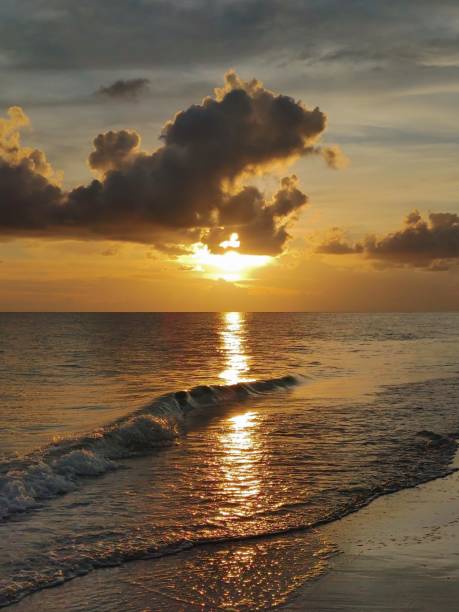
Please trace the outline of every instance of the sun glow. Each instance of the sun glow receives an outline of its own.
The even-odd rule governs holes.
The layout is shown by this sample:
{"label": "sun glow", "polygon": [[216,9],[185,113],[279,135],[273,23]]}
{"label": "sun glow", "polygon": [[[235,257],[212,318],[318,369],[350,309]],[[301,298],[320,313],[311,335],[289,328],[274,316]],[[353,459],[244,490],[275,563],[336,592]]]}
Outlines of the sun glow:
{"label": "sun glow", "polygon": [[273,259],[269,256],[243,254],[233,250],[240,247],[239,237],[237,233],[231,233],[229,240],[223,241],[218,245],[224,249],[228,249],[225,253],[221,254],[212,253],[207,246],[202,243],[197,243],[193,245],[193,254],[185,256],[179,259],[184,264],[192,265],[194,270],[202,272],[209,278],[218,279],[222,279],[231,282],[242,280],[247,278],[248,274],[251,270],[265,266]]}
{"label": "sun glow", "polygon": [[229,240],[224,241],[219,244],[219,246],[225,249],[230,248],[238,248],[240,245],[239,237],[237,233],[232,233]]}

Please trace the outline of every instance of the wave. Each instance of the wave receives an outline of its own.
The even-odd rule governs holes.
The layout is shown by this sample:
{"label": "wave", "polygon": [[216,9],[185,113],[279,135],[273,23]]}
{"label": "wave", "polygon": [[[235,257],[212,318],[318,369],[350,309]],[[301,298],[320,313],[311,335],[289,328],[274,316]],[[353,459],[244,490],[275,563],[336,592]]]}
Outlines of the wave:
{"label": "wave", "polygon": [[120,459],[143,455],[156,448],[170,444],[186,430],[192,418],[204,413],[209,408],[247,399],[253,396],[291,387],[299,383],[300,379],[291,375],[281,377],[229,385],[197,386],[188,391],[179,391],[161,396],[148,405],[99,429],[88,435],[62,440],[19,459],[0,463],[0,519],[5,519],[16,513],[36,507],[44,501],[77,489],[84,478],[98,476],[118,468]]}
{"label": "wave", "polygon": [[[78,548],[72,547],[71,554],[64,550],[63,555],[52,555],[50,567],[45,571],[35,571],[30,567],[24,575],[19,575],[3,591],[0,584],[0,608],[19,601],[34,592],[61,584],[99,569],[119,566],[125,563],[141,560],[154,559],[176,554],[200,546],[217,545],[258,540],[302,532],[320,527],[343,518],[365,507],[381,496],[395,493],[403,489],[412,488],[434,479],[446,477],[457,470],[450,463],[457,449],[456,438],[458,434],[443,435],[427,430],[417,432],[411,443],[418,453],[431,458],[430,467],[426,466],[423,472],[403,480],[384,483],[378,486],[368,487],[357,487],[349,491],[352,497],[349,501],[327,511],[321,516],[312,517],[308,520],[288,525],[270,528],[253,526],[248,530],[233,530],[227,526],[219,524],[209,533],[207,524],[197,531],[193,532],[185,528],[169,537],[163,535],[158,543],[147,526],[145,533],[140,526],[137,530],[133,539],[131,533],[125,533],[123,538],[110,546],[106,541],[105,546],[94,548],[90,554],[86,551],[78,552]],[[282,512],[287,508],[302,507],[303,503],[283,504],[272,510],[273,513]]]}

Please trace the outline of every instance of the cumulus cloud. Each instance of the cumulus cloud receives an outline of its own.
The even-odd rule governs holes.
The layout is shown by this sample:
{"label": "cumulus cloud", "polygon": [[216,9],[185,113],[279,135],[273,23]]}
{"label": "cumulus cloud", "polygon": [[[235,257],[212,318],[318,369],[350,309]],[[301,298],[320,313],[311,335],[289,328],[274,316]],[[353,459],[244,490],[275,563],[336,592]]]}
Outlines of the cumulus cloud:
{"label": "cumulus cloud", "polygon": [[427,220],[422,217],[418,210],[414,210],[408,214],[401,229],[381,237],[373,236],[367,236],[362,242],[352,243],[346,240],[340,230],[336,230],[319,245],[317,252],[337,255],[363,253],[365,257],[376,261],[380,265],[409,266],[426,269],[433,271],[444,271],[459,263],[459,214],[446,212],[442,213],[430,213]]}
{"label": "cumulus cloud", "polygon": [[42,151],[22,146],[20,132],[22,128],[29,126],[30,122],[28,117],[20,107],[15,106],[9,108],[7,112],[7,118],[0,118],[0,160],[7,164],[17,167],[21,165],[28,168],[32,172],[38,175],[45,177],[52,182],[58,182],[58,178]]}
{"label": "cumulus cloud", "polygon": [[219,220],[222,225],[214,227],[203,235],[203,242],[208,245],[211,251],[217,252],[225,250],[220,246],[233,232],[237,233],[245,253],[276,255],[281,252],[290,236],[287,229],[300,210],[307,202],[307,197],[298,187],[298,178],[294,175],[281,179],[279,189],[270,200],[266,200],[261,192],[256,187],[246,187],[227,201],[221,210]]}
{"label": "cumulus cloud", "polygon": [[96,93],[98,96],[110,99],[131,100],[136,100],[149,92],[149,79],[145,78],[135,78],[126,80],[120,79],[107,86],[100,87]]}
{"label": "cumulus cloud", "polygon": [[114,170],[121,169],[127,165],[130,159],[134,159],[139,152],[140,140],[140,136],[136,131],[121,130],[116,132],[112,131],[103,134],[99,134],[93,141],[94,149],[89,156],[88,161],[90,168],[103,174],[110,170]]}
{"label": "cumulus cloud", "polygon": [[273,93],[256,80],[244,82],[232,71],[226,74],[224,87],[216,90],[215,95],[179,113],[163,127],[161,137],[162,145],[151,153],[142,150],[140,136],[135,131],[123,130],[97,135],[88,162],[99,178],[66,193],[51,182],[38,161],[47,159],[38,152],[27,154],[11,154],[18,130],[26,120],[18,109],[11,111],[10,118],[17,115],[15,128],[4,127],[0,147],[0,234],[20,235],[65,236],[137,241],[161,245],[188,244],[200,238],[216,249],[216,236],[235,228],[240,235],[241,251],[268,254],[280,253],[288,238],[287,227],[307,201],[294,176],[283,178],[276,194],[269,199],[257,188],[241,183],[247,177],[268,171],[273,165],[284,165],[302,156],[323,154],[317,143],[326,126],[326,115],[317,108],[310,109],[290,97]]}

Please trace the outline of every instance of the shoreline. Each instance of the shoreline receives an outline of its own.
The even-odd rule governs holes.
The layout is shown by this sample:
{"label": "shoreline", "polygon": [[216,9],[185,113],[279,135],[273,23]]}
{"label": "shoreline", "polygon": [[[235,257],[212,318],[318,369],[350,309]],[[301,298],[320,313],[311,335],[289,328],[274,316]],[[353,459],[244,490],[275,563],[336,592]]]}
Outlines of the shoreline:
{"label": "shoreline", "polygon": [[[392,494],[382,496],[360,510],[322,528],[321,532],[324,537],[335,542],[340,553],[329,561],[329,568],[320,578],[303,584],[281,609],[286,610],[307,610],[319,612],[350,610],[354,612],[383,611],[449,612],[456,609],[459,594],[459,470],[450,474]],[[459,451],[450,467],[459,468]]]}
{"label": "shoreline", "polygon": [[[303,559],[304,569],[303,582],[289,591],[285,600],[274,605],[275,609],[316,612],[333,612],[348,610],[353,612],[394,611],[448,612],[455,609],[459,591],[459,470],[406,489],[380,496],[358,510],[336,521],[322,525],[304,534],[280,535],[278,539]],[[183,571],[195,555],[198,563],[209,563],[218,551],[243,551],[243,543],[234,542],[226,545],[213,544],[156,560],[136,561],[116,567],[98,570],[60,585],[32,593],[10,607],[15,610],[27,610],[32,607],[39,612],[49,609],[68,610],[104,609],[112,595],[125,603],[111,609],[132,611],[169,609],[171,602],[156,582],[159,577]],[[334,553],[312,563],[307,551],[315,549],[322,544]],[[174,600],[178,610],[210,609],[192,603],[188,598]],[[459,450],[451,464],[451,468],[459,468]],[[257,607],[240,607],[236,605],[229,609],[240,610],[262,609]],[[282,551],[273,549],[278,562],[282,557]],[[314,548],[307,548],[314,539]]]}

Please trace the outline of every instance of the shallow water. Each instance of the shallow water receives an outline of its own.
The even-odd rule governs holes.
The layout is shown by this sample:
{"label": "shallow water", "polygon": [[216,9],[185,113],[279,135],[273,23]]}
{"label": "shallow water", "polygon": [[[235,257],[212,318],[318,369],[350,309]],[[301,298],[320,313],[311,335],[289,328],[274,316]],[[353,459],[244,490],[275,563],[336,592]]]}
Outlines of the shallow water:
{"label": "shallow water", "polygon": [[[444,474],[455,449],[454,435],[459,429],[459,315],[259,314],[226,313],[220,314],[92,314],[0,315],[0,401],[2,413],[1,446],[3,455],[0,480],[1,603],[7,604],[31,592],[105,566],[135,567],[124,562],[155,556],[144,569],[158,592],[155,609],[167,609],[166,599],[177,596],[184,605],[260,610],[281,603],[305,580],[323,570],[333,548],[317,536],[314,527],[352,511],[379,495]],[[97,609],[136,609],[115,606],[113,595],[98,593]],[[74,592],[80,582],[94,588],[98,574],[72,582]],[[182,582],[164,576],[172,565]],[[95,596],[86,593],[74,609],[84,609],[85,598]],[[173,393],[204,385],[190,394]],[[182,583],[187,566],[193,579]],[[218,580],[208,581],[218,567]],[[73,608],[67,599],[62,608]]]}

